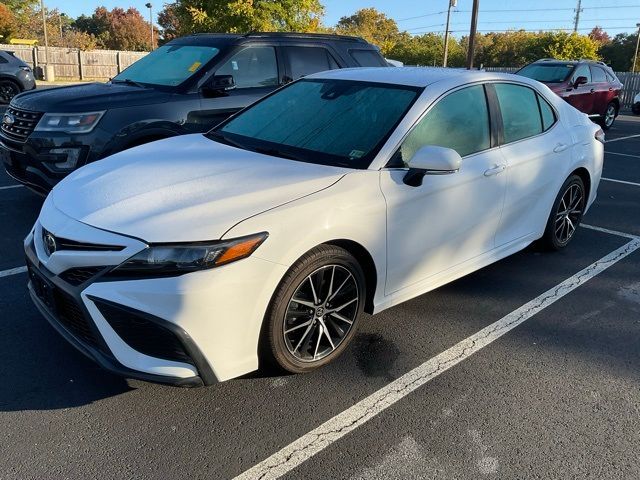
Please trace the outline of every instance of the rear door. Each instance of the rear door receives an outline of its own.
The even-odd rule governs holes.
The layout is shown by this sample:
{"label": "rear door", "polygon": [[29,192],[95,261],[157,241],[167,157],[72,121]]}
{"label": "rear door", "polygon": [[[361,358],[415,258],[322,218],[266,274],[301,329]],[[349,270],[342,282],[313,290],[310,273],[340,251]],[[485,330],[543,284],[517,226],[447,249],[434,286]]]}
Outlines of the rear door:
{"label": "rear door", "polygon": [[314,73],[341,68],[345,66],[341,62],[338,55],[333,52],[326,46],[322,44],[296,44],[294,45],[284,45],[282,49],[285,61],[285,73],[284,82],[286,83]]}
{"label": "rear door", "polygon": [[216,70],[214,75],[232,75],[236,84],[236,88],[220,94],[212,95],[204,89],[200,91],[200,111],[193,113],[201,127],[201,131],[205,131],[219,123],[237,111],[254,102],[276,89],[282,82],[282,69],[278,49],[275,44],[261,43],[244,45],[229,56]]}
{"label": "rear door", "polygon": [[501,222],[496,237],[496,247],[517,241],[531,241],[534,236],[543,230],[553,201],[564,179],[564,168],[571,163],[572,141],[569,134],[557,119],[557,114],[547,101],[532,88],[520,84],[504,83],[496,83],[492,85],[495,90],[503,126],[503,138],[500,150],[507,165],[507,189]]}
{"label": "rear door", "polygon": [[613,89],[610,84],[607,78],[606,72],[600,67],[594,65],[590,66],[592,77],[592,89],[594,90],[593,95],[593,109],[591,113],[596,114],[602,114],[605,112],[610,93]]}
{"label": "rear door", "polygon": [[577,67],[571,77],[571,83],[573,84],[578,77],[583,76],[587,78],[587,83],[579,86],[567,92],[565,100],[580,111],[587,114],[591,114],[593,109],[593,100],[592,89],[593,89],[591,72],[589,66],[585,64],[582,64]]}

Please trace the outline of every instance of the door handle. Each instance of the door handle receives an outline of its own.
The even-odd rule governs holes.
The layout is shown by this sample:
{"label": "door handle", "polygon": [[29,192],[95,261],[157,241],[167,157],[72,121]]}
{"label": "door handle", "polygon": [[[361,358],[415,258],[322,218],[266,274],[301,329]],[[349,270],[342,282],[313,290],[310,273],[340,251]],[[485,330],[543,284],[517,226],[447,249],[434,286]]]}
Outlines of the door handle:
{"label": "door handle", "polygon": [[497,165],[492,168],[489,169],[484,172],[484,176],[489,176],[496,175],[502,172],[506,169],[506,165],[502,164],[503,165]]}
{"label": "door handle", "polygon": [[556,153],[562,152],[562,151],[566,150],[569,146],[569,145],[561,143],[559,143],[554,147],[553,151]]}

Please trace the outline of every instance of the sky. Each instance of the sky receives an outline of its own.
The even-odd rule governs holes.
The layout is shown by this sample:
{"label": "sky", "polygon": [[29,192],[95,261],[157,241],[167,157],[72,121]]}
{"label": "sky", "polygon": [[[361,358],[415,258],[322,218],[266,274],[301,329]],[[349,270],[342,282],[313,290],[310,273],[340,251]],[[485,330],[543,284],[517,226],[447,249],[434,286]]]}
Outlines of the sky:
{"label": "sky", "polygon": [[[523,28],[528,30],[573,28],[573,21],[578,0],[480,0],[480,11],[478,19],[478,31],[497,31],[515,28]],[[448,0],[321,0],[327,11],[323,22],[327,25],[334,25],[340,17],[349,15],[361,8],[374,7],[397,21],[399,28],[415,34],[444,31]],[[582,10],[579,25],[579,33],[587,33],[596,25],[600,25],[612,36],[618,33],[635,31],[640,20],[640,0],[582,0]],[[82,14],[89,14],[98,6],[104,6],[110,9],[114,7],[135,7],[147,16],[149,12],[145,5],[148,0],[45,0],[46,8],[57,8],[74,18]],[[453,10],[450,29],[456,37],[468,33],[472,0],[458,0],[458,7]],[[166,0],[155,0],[153,8],[155,16]]]}

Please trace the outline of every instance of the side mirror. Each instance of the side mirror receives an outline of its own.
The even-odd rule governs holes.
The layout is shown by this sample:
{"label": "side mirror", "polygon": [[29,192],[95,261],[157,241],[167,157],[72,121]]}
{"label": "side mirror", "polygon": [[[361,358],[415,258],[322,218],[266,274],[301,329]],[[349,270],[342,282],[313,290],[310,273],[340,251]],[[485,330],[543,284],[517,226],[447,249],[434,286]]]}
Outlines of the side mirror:
{"label": "side mirror", "polygon": [[203,87],[204,92],[215,96],[218,95],[224,95],[225,92],[235,89],[236,87],[235,81],[232,75],[215,75],[209,79],[209,80]]}
{"label": "side mirror", "polygon": [[588,82],[588,80],[586,76],[581,76],[577,77],[574,83],[574,88],[576,88],[581,85],[589,83]]}
{"label": "side mirror", "polygon": [[420,148],[408,162],[409,169],[403,180],[405,184],[416,187],[422,185],[423,177],[428,174],[433,175],[451,174],[457,172],[460,168],[462,160],[460,155],[453,149],[432,145],[428,145]]}

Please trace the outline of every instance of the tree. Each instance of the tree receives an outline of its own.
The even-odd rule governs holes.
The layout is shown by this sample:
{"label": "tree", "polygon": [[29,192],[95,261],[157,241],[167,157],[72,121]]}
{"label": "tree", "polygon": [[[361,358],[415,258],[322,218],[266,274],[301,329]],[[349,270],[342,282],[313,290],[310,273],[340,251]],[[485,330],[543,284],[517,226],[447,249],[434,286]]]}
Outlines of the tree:
{"label": "tree", "polygon": [[160,11],[158,15],[158,23],[162,28],[161,35],[164,42],[180,36],[183,29],[177,3],[172,4],[165,4],[163,10]]}
{"label": "tree", "polygon": [[0,35],[2,38],[2,42],[5,42],[12,37],[16,29],[16,19],[11,10],[4,3],[0,3]]}
{"label": "tree", "polygon": [[174,4],[170,4],[171,14],[175,18],[170,21],[170,27],[177,26],[178,30],[174,33],[180,35],[197,32],[213,32],[246,33],[253,31],[288,31],[311,32],[318,31],[321,27],[321,18],[325,10],[319,0],[177,0]]}
{"label": "tree", "polygon": [[388,18],[385,14],[378,11],[374,8],[365,8],[359,10],[352,15],[343,17],[339,20],[335,28],[336,33],[357,36],[361,37],[379,47],[384,55],[389,54],[397,43],[402,38],[395,20]]}
{"label": "tree", "polygon": [[608,33],[604,31],[601,27],[595,26],[587,36],[600,45],[602,45],[610,42],[611,39]]}
{"label": "tree", "polygon": [[541,35],[540,40],[542,49],[546,54],[546,56],[562,60],[585,59],[599,59],[598,52],[598,44],[588,36],[573,33],[559,32],[548,32]]}
{"label": "tree", "polygon": [[[608,43],[601,46],[599,50],[599,54],[606,63],[610,64],[615,71],[631,71],[637,39],[637,34],[630,34],[622,33],[617,35]],[[637,72],[640,68],[640,59],[635,67]]]}
{"label": "tree", "polygon": [[118,50],[149,50],[151,46],[150,31],[150,25],[136,8],[130,8],[126,10],[116,7],[110,11],[103,7],[98,7],[90,18],[84,15],[75,20],[73,25],[75,29],[95,37],[98,45],[103,48]]}
{"label": "tree", "polygon": [[[444,36],[433,33],[429,33],[419,36],[412,36],[406,33],[402,33],[398,41],[388,53],[388,57],[394,59],[399,60],[408,65],[441,66],[443,62],[444,46]],[[452,67],[459,67],[464,65],[465,53],[458,42],[454,37],[450,37],[448,49],[448,65]]]}

